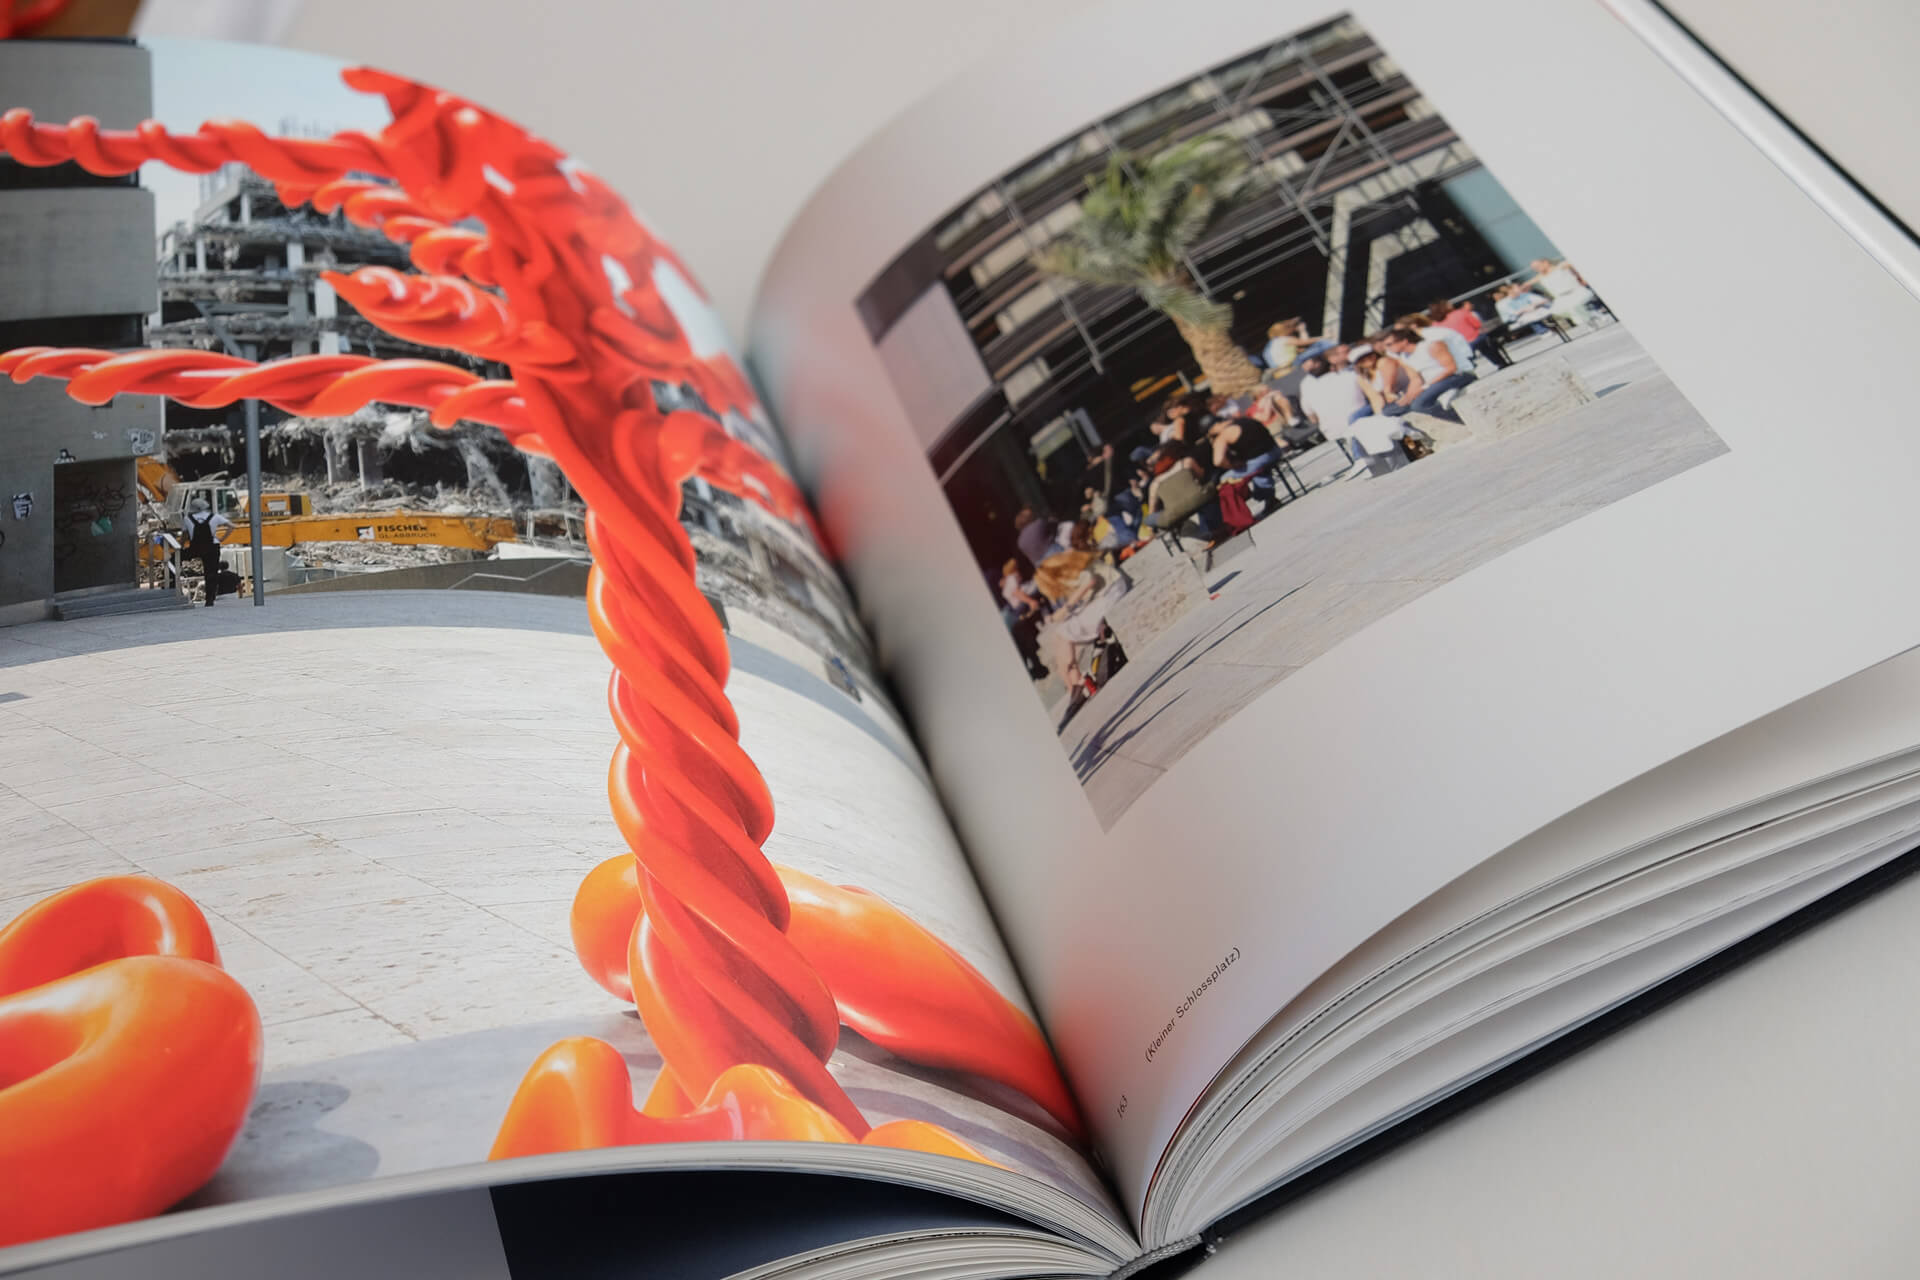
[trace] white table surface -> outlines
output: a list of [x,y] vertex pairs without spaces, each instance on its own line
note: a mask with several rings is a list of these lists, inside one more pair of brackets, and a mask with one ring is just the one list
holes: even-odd
[[[1212,1280],[1275,1275],[1567,1276],[1912,1275],[1920,1264],[1920,1217],[1911,1208],[1920,1184],[1920,879],[1890,891],[1610,1040],[1239,1234],[1197,1273]],[[641,203],[650,220],[688,256],[736,330],[781,226],[826,170],[888,115],[974,57],[1089,7],[1090,0],[921,0],[730,0],[574,0],[561,20],[546,6],[465,0],[297,0],[281,38],[301,48],[385,63],[470,94],[562,141]],[[1920,223],[1920,187],[1908,122],[1920,117],[1920,90],[1907,70],[1920,46],[1920,8],[1907,0],[1855,0],[1839,10],[1772,0],[1668,0],[1674,11],[1910,223]],[[150,30],[185,35],[169,14],[216,0],[150,0]],[[590,43],[567,38],[582,29],[604,33]]]

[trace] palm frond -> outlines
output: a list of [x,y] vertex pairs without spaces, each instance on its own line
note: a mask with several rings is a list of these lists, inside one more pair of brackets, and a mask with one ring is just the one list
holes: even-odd
[[1231,309],[1207,300],[1194,289],[1184,263],[1190,250],[1222,216],[1246,199],[1256,178],[1241,144],[1227,135],[1213,134],[1180,142],[1154,153],[1113,156],[1104,172],[1090,179],[1078,222],[1035,257],[1036,265],[1050,275],[1097,285],[1133,287],[1148,304],[1183,322],[1206,328],[1227,322]]
[[1063,238],[1038,254],[1036,261],[1042,272],[1094,285],[1135,287],[1142,276],[1139,265],[1129,257],[1113,252],[1109,247]]

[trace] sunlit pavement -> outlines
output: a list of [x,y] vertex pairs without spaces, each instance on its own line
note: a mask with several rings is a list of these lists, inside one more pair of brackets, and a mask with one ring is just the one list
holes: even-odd
[[[1330,479],[1340,465],[1329,448],[1304,478],[1317,486],[1217,551],[1207,581],[1216,596],[1157,637],[1067,722],[1060,735],[1103,825],[1109,826],[1169,767],[1237,709],[1352,634],[1419,596],[1504,552],[1726,451],[1724,446],[1623,326],[1613,325],[1569,343],[1528,349],[1564,354],[1600,398],[1562,418],[1496,442],[1462,442],[1388,475],[1357,481]],[[1164,555],[1156,546],[1139,554]]]
[[[567,915],[585,871],[624,848],[609,814],[604,780],[615,737],[606,706],[607,666],[578,599],[473,592],[349,592],[221,602],[213,608],[0,628],[0,920],[74,882],[110,874],[157,875],[190,894],[208,915],[226,966],[251,993],[266,1025],[266,1074],[245,1136],[203,1201],[226,1200],[482,1159],[520,1075],[546,1045],[569,1034],[601,1035],[623,1048],[643,1090],[658,1060],[640,1024],[575,963]],[[936,803],[898,746],[833,685],[772,653],[739,649],[728,689],[777,806],[770,858],[884,895],[939,934],[1006,991],[1016,984]],[[934,1118],[1011,1164],[1037,1168],[1065,1152],[1041,1127],[993,1118],[985,1096],[946,1073],[916,1071],[847,1032],[832,1068],[872,1119]]]

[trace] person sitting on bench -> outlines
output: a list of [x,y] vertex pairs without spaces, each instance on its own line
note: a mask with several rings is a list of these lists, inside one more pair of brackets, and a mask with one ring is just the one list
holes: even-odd
[[1304,320],[1299,317],[1289,317],[1270,326],[1268,330],[1269,340],[1260,354],[1271,376],[1277,378],[1289,372],[1297,360],[1318,354],[1335,343],[1323,336],[1310,334]]
[[1492,335],[1484,331],[1483,322],[1473,307],[1463,301],[1456,304],[1444,298],[1432,302],[1424,316],[1424,325],[1448,328],[1459,334],[1469,345],[1473,353],[1484,356],[1497,368],[1506,367],[1509,362],[1492,339]]
[[1056,604],[1054,615],[1038,635],[1039,652],[1045,666],[1069,688],[1075,707],[1098,691],[1098,685],[1081,671],[1081,657],[1101,639],[1107,615],[1132,586],[1127,576],[1097,558],[1086,562],[1067,584]]
[[1281,460],[1282,448],[1267,427],[1254,418],[1242,416],[1218,420],[1208,432],[1214,468],[1221,469],[1220,479],[1223,483],[1248,480],[1253,488],[1263,492],[1271,501],[1274,489],[1274,479],[1270,472]]
[[1471,363],[1471,352],[1464,340],[1451,330],[1435,329],[1428,331],[1432,336],[1397,327],[1387,335],[1385,344],[1388,351],[1412,368],[1420,385],[1411,388],[1382,411],[1389,415],[1423,413],[1458,423],[1462,420],[1452,409],[1441,405],[1440,400],[1448,392],[1463,388],[1476,380]]
[[1224,530],[1214,486],[1207,478],[1207,470],[1191,451],[1179,457],[1170,467],[1155,478],[1149,489],[1144,533],[1167,532],[1176,534],[1190,517],[1199,536],[1211,540]]
[[1571,326],[1587,323],[1593,309],[1601,305],[1597,295],[1575,268],[1564,259],[1556,263],[1541,257],[1530,264],[1535,274],[1525,287],[1536,287],[1552,299],[1551,315]]
[[1511,282],[1498,287],[1493,294],[1497,314],[1512,335],[1520,336],[1522,332],[1532,335],[1543,335],[1548,332],[1546,319],[1550,312],[1551,304],[1545,296]]
[[[1340,440],[1350,459],[1357,459],[1354,444],[1345,429],[1353,422],[1375,412],[1360,374],[1354,368],[1333,365],[1334,355],[1350,351],[1345,346],[1302,362],[1305,375],[1299,387],[1302,412],[1327,440]],[[1362,347],[1362,358],[1371,352]]]

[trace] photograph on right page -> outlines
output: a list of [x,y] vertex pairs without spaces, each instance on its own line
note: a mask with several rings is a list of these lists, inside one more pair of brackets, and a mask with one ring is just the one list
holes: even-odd
[[[1590,279],[1529,216],[1362,24],[1346,15],[1265,41],[1138,101],[1125,102],[1000,175],[903,248],[857,299],[857,310],[978,564],[980,579],[1103,827],[1110,828],[1180,757],[1257,696],[1398,607],[1533,539],[1727,452],[1725,445],[1609,307],[1604,280]],[[1515,110],[1551,109],[1522,92]]]

